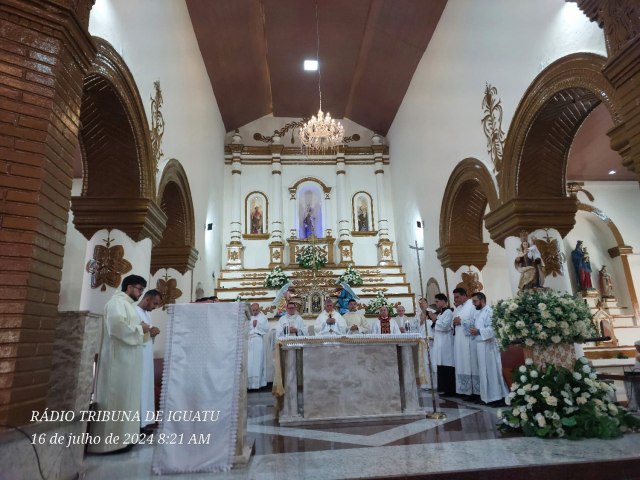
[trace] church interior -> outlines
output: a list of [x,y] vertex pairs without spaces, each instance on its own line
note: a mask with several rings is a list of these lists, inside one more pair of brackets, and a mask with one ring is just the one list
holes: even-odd
[[[497,428],[501,414],[495,405],[437,393],[429,376],[428,343],[417,334],[405,344],[358,347],[368,356],[350,357],[346,348],[331,347],[346,378],[367,378],[353,393],[336,392],[336,398],[362,405],[379,402],[367,419],[339,418],[326,392],[315,392],[310,364],[320,350],[278,340],[278,324],[291,301],[313,340],[314,324],[329,299],[339,300],[347,288],[368,323],[377,321],[379,301],[417,321],[440,293],[453,302],[454,288],[484,293],[489,307],[532,290],[568,293],[587,305],[595,332],[575,349],[612,388],[615,405],[637,409],[638,379],[627,380],[640,348],[640,118],[640,6],[633,0],[164,0],[2,0],[0,8],[0,479],[155,479],[156,444],[140,444],[125,453],[98,455],[85,452],[85,444],[65,444],[89,430],[77,413],[91,409],[105,308],[127,275],[137,274],[162,295],[162,306],[150,312],[150,322],[161,331],[152,344],[157,409],[164,395],[179,309],[188,304],[254,305],[266,318],[263,369],[267,384],[248,391],[245,377],[236,384],[242,392],[233,468],[219,472],[185,471],[179,478],[367,478],[494,479],[531,478],[640,479],[639,432],[629,432],[611,439],[538,438]],[[512,386],[511,368],[524,367],[526,348],[516,346],[501,353],[504,380]],[[396,370],[361,373],[388,348]],[[303,421],[314,408],[323,415],[322,421]],[[390,374],[398,389],[397,395],[383,385]],[[397,400],[398,415],[380,408]],[[417,386],[406,368],[415,362]]]

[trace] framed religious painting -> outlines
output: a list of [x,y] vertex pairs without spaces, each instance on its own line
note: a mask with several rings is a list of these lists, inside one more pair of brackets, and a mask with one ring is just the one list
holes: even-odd
[[352,198],[352,217],[353,225],[352,236],[372,236],[378,234],[374,227],[374,215],[372,198],[370,194],[363,191],[361,191],[354,194]]
[[245,232],[242,238],[249,239],[269,239],[268,222],[268,200],[265,194],[255,190],[247,195],[245,201]]

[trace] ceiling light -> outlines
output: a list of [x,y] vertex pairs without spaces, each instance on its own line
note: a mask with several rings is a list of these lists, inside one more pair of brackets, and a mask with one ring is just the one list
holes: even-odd
[[607,173],[610,175],[612,175],[616,173],[616,172],[615,170],[611,170]]
[[312,116],[310,120],[303,125],[299,130],[300,139],[303,147],[303,151],[312,152],[323,154],[328,150],[333,153],[337,146],[341,144],[344,138],[344,127],[333,119],[327,111],[326,116],[322,111],[321,78],[321,71],[318,64],[320,44],[317,0],[315,4],[317,42],[317,57],[316,64],[318,75],[319,109],[317,116]]
[[318,61],[316,60],[304,60],[304,70],[307,71],[314,71],[318,70]]

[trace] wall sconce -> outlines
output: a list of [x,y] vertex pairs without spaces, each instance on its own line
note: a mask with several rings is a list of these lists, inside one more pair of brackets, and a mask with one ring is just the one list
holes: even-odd
[[420,221],[415,222],[417,223],[417,228],[422,228],[422,222]]

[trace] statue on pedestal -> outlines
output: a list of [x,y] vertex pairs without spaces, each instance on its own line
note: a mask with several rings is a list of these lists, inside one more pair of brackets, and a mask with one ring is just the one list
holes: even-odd
[[545,275],[540,252],[535,244],[530,244],[528,238],[528,233],[524,230],[520,235],[521,243],[514,261],[514,265],[516,269],[520,274],[520,278],[518,288],[518,292],[533,288],[540,288],[544,286]]
[[614,298],[613,291],[613,283],[611,275],[607,272],[606,265],[603,265],[599,272],[599,283],[600,291],[602,298]]
[[583,242],[578,239],[576,246],[571,255],[573,264],[575,269],[577,282],[578,282],[579,290],[583,291],[586,290],[593,289],[591,274],[592,271],[589,256],[586,247],[583,247]]

